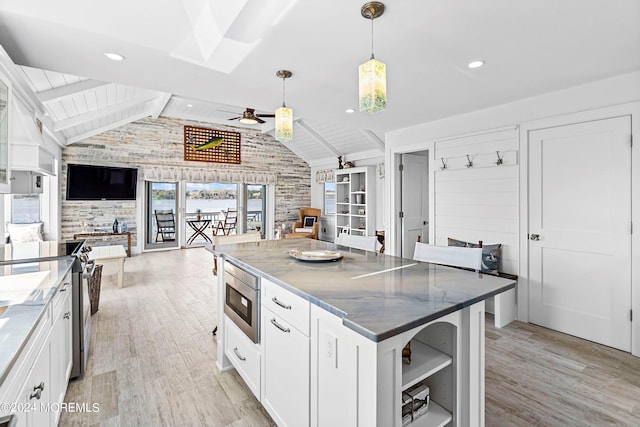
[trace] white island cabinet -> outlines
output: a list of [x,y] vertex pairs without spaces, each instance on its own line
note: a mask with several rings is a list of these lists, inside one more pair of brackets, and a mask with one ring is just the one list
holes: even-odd
[[[254,392],[278,426],[311,427],[372,427],[429,426],[480,427],[484,425],[484,299],[515,287],[515,281],[369,252],[345,252],[342,259],[331,263],[306,263],[292,259],[287,253],[291,250],[337,250],[334,245],[309,239],[288,239],[223,246],[212,251],[226,261],[241,266],[260,278],[260,338],[255,344],[245,335],[226,332],[237,328],[224,326],[218,336],[218,365],[222,371],[235,366],[246,381],[246,363],[227,350],[239,339],[260,358],[260,380],[253,374],[247,382],[252,391],[260,381],[260,393]],[[430,405],[426,413],[403,419],[403,393],[414,386],[429,387]],[[223,313],[225,297],[224,271],[218,269],[218,313]],[[411,361],[402,359],[403,348],[410,342]],[[231,321],[226,315],[218,314],[219,324]]]

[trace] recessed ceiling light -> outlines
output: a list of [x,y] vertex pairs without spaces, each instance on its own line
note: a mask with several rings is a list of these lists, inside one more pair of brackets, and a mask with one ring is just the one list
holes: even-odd
[[355,109],[351,108],[349,108],[344,111],[347,113],[354,113],[355,111]]
[[104,55],[108,58],[114,61],[122,61],[126,58],[122,55],[117,53],[109,52],[105,52]]
[[189,108],[193,107],[194,106],[190,103],[188,103],[187,106]]
[[477,60],[473,61],[468,64],[468,68],[474,69],[477,68],[482,67],[485,63],[485,61],[483,60]]

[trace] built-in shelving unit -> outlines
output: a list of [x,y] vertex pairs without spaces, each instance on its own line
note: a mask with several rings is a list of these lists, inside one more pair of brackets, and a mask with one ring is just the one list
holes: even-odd
[[430,389],[430,400],[428,412],[422,415],[407,425],[414,427],[441,427],[449,425],[453,418],[452,412],[443,406],[451,406],[452,400],[455,394],[454,377],[452,366],[453,362],[453,351],[452,342],[455,335],[455,329],[449,325],[436,324],[426,328],[411,340],[411,363],[402,363],[402,392],[421,382],[427,384]]
[[336,180],[336,236],[343,232],[355,235],[375,235],[375,172],[373,167],[357,167],[352,168],[336,170],[335,174]]

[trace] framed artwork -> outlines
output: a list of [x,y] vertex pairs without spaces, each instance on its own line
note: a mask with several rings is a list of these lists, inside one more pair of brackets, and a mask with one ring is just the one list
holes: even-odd
[[241,164],[241,140],[240,133],[188,126],[184,126],[184,161],[195,161],[219,163],[234,164]]

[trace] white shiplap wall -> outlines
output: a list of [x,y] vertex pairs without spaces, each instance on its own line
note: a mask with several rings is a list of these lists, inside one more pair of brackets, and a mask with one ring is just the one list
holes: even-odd
[[[434,201],[434,237],[430,242],[439,245],[447,245],[447,237],[472,242],[482,240],[484,244],[502,243],[501,271],[514,274],[518,273],[518,146],[518,133],[516,128],[436,141],[433,150],[434,156],[432,160]],[[496,165],[497,157],[496,150],[503,159],[503,165]],[[468,162],[467,155],[473,164],[472,168],[467,166]],[[441,169],[443,159],[447,166],[445,170]]]

